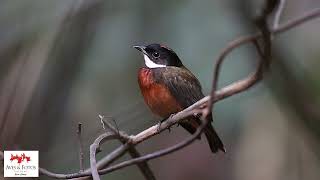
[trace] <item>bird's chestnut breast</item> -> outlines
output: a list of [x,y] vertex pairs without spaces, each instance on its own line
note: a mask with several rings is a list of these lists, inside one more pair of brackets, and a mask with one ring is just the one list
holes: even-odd
[[173,96],[165,85],[157,83],[155,80],[154,76],[153,69],[145,68],[141,68],[139,71],[138,76],[138,80],[142,95],[143,95],[146,104],[148,105],[152,112],[159,116],[164,118],[169,116],[172,114],[182,110],[181,106],[179,104]]

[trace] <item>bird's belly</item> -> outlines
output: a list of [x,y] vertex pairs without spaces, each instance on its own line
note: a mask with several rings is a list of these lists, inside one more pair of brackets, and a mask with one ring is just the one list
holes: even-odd
[[165,118],[171,115],[172,114],[182,110],[181,106],[179,104],[176,100],[171,94],[169,90],[164,85],[155,83],[153,80],[152,73],[148,72],[152,70],[141,69],[143,70],[140,70],[138,79],[140,88],[146,104],[147,104],[153,113],[161,117]]

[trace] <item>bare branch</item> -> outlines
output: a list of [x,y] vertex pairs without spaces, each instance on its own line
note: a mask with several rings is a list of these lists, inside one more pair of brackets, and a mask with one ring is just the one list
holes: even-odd
[[97,169],[96,157],[95,157],[97,150],[98,149],[100,148],[100,144],[107,140],[114,139],[119,137],[113,133],[105,133],[101,135],[94,141],[94,142],[90,147],[90,164],[92,176],[94,180],[100,180],[100,178]]
[[276,10],[274,21],[273,28],[276,29],[278,28],[281,16],[285,6],[286,0],[280,0],[280,3],[279,3],[277,11]]
[[107,121],[104,120],[105,116],[101,115],[99,115],[100,121],[102,124],[104,130],[110,129],[108,130],[112,131],[115,135],[116,134],[120,137],[122,141],[130,141],[130,137],[124,132],[123,131],[119,131],[119,130],[120,129],[116,128]]
[[320,16],[320,8],[315,8],[315,9],[308,11],[303,15],[299,17],[289,21],[283,24],[278,28],[273,30],[272,33],[278,34],[289,30],[304,23],[309,22],[311,20]]
[[[125,154],[128,149],[129,149],[130,145],[131,144],[127,143],[119,147],[110,153],[106,156],[102,158],[98,163],[97,161],[97,168],[100,169],[101,169],[108,166],[124,154]],[[88,171],[84,171],[86,172],[90,172],[90,169],[86,170]]]

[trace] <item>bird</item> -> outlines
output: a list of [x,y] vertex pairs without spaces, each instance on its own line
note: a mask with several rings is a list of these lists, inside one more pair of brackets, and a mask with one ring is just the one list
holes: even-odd
[[[199,81],[191,71],[185,67],[176,53],[170,48],[165,45],[156,43],[145,45],[135,45],[133,47],[142,53],[144,60],[144,64],[138,71],[138,82],[142,95],[147,106],[149,107],[153,114],[165,119],[178,112],[188,107],[204,97],[201,85]],[[211,112],[208,116],[210,121],[204,129],[204,133],[212,153],[215,153],[219,151],[226,152],[222,141],[213,127],[211,123],[212,121],[212,116]],[[179,124],[190,133],[194,134],[202,121],[195,115],[183,120]],[[198,137],[199,140],[202,137]]]

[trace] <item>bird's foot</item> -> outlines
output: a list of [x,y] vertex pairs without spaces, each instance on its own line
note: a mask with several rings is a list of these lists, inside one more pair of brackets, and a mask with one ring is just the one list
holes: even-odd
[[[161,130],[161,124],[168,119],[173,117],[175,114],[171,114],[169,117],[163,118],[163,119],[159,121],[158,125],[158,129],[157,130],[159,134]],[[171,127],[169,127],[167,128],[170,133],[171,131]]]
[[[161,131],[161,125],[163,121],[159,121],[157,131],[159,134]],[[171,127],[166,128],[168,129],[169,133],[171,132]]]
[[165,119],[160,120],[158,124],[157,132],[160,133],[161,129],[161,125],[163,121],[164,122],[167,118],[163,118]]
[[[176,114],[174,113],[169,116],[170,119],[174,117],[173,116]],[[171,126],[167,128],[170,134],[171,130]],[[179,125],[180,124],[176,125],[179,126]],[[167,119],[168,119],[168,118],[167,117]]]
[[175,115],[175,113],[171,114],[168,118],[172,119]]

